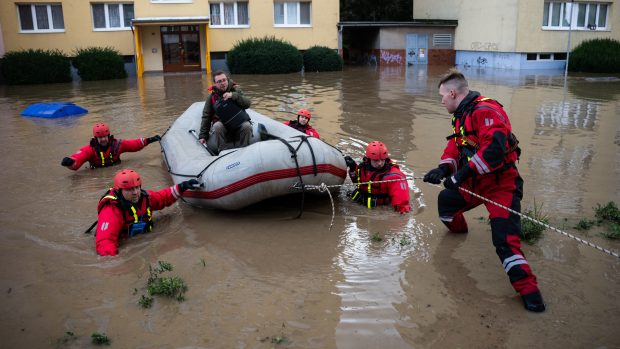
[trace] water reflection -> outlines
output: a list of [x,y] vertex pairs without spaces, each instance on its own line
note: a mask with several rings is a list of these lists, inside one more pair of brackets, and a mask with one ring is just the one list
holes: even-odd
[[[401,314],[394,306],[407,301],[403,287],[405,272],[402,265],[405,260],[422,262],[429,259],[428,246],[424,238],[431,231],[412,216],[402,216],[397,219],[385,219],[384,212],[373,212],[363,216],[358,213],[344,228],[340,243],[341,252],[337,259],[337,264],[342,270],[344,280],[336,284],[341,300],[342,314],[336,332],[336,341],[339,347],[374,348],[378,347],[401,348],[409,348],[408,344],[400,337],[399,329],[416,327],[411,318]],[[376,208],[376,211],[384,211],[391,208]]]
[[[284,322],[295,345],[310,347],[408,347],[418,321],[404,304],[451,303],[439,296],[431,303],[420,290],[435,290],[432,282],[412,292],[411,279],[419,283],[444,279],[442,270],[424,270],[428,278],[404,278],[413,266],[450,256],[460,243],[447,246],[443,254],[434,253],[433,228],[439,223],[434,214],[422,215],[425,205],[435,210],[435,189],[420,181],[410,182],[413,212],[402,217],[387,207],[370,210],[348,201],[344,189],[336,198],[336,223],[330,232],[331,210],[328,197],[307,198],[303,220],[287,220],[298,213],[298,200],[268,202],[237,212],[202,211],[178,204],[155,216],[156,232],[125,244],[119,258],[108,262],[95,256],[92,236],[82,233],[96,218],[96,202],[110,184],[116,168],[70,172],[59,165],[60,159],[88,142],[94,122],[106,121],[118,138],[133,138],[161,133],[190,105],[207,97],[208,77],[199,74],[147,75],[143,80],[134,79],[35,86],[0,86],[0,146],[3,150],[0,187],[4,197],[0,204],[0,252],[6,264],[0,280],[15,291],[1,302],[8,316],[0,333],[7,347],[45,347],[51,341],[49,328],[86,332],[111,330],[124,348],[144,346],[144,314],[128,293],[142,281],[135,277],[160,258],[171,258],[184,274],[193,293],[184,306],[168,305],[148,315],[156,330],[147,330],[149,343],[167,348],[204,342],[213,347],[258,347],[256,338],[280,334]],[[563,72],[520,72],[473,68],[464,70],[472,88],[500,101],[507,109],[523,150],[519,168],[526,182],[523,207],[540,202],[554,219],[589,216],[595,203],[620,200],[620,151],[618,83],[593,81],[571,76],[564,91]],[[324,139],[359,161],[369,141],[382,140],[407,177],[419,176],[436,165],[450,131],[450,117],[436,95],[438,78],[448,67],[347,67],[344,72],[293,74],[270,76],[233,76],[253,102],[253,108],[280,121],[290,120],[299,108],[309,108],[313,113],[312,123]],[[150,190],[172,184],[156,145],[123,157],[123,164],[140,172]],[[91,111],[83,117],[50,120],[19,117],[19,112],[29,104],[44,101],[71,101]],[[540,258],[573,262],[584,252],[571,241],[557,242],[551,232]],[[101,305],[102,298],[111,319],[124,318],[122,325],[92,320],[87,314]],[[22,323],[29,323],[28,336],[18,336]],[[183,314],[174,322],[166,312],[172,309]],[[209,256],[208,267],[196,267],[202,256]],[[384,239],[378,243],[371,239],[376,232]],[[50,288],[64,290],[50,295]],[[554,273],[570,272],[558,267]],[[564,277],[573,281],[573,274]]]

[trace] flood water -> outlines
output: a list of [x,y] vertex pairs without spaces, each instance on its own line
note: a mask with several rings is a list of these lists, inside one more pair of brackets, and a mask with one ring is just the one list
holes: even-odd
[[[0,86],[0,147],[2,151],[0,221],[0,348],[90,348],[92,332],[105,333],[117,348],[401,348],[620,347],[620,272],[620,260],[549,230],[535,246],[523,245],[549,308],[544,314],[528,314],[512,289],[493,249],[484,207],[467,213],[471,233],[457,236],[447,232],[436,216],[436,198],[440,188],[417,180],[411,182],[413,213],[400,216],[388,208],[367,209],[347,201],[344,188],[334,196],[335,216],[331,230],[332,206],[328,197],[306,197],[302,218],[294,219],[300,209],[300,197],[275,199],[233,212],[194,208],[180,202],[155,214],[155,232],[124,242],[117,257],[97,257],[92,234],[83,233],[96,219],[96,204],[120,167],[72,172],[59,165],[61,160],[89,142],[93,123],[107,122],[116,138],[127,139],[162,134],[187,107],[207,96],[208,81],[205,75],[153,75],[140,79],[31,86]],[[582,218],[593,218],[593,206],[620,200],[620,83],[584,75],[563,77],[563,72],[523,72],[465,69],[471,88],[504,104],[524,152],[518,166],[525,181],[524,209],[541,204],[552,225],[617,252],[620,244],[595,234],[576,233],[572,227]],[[281,121],[292,119],[297,108],[309,108],[313,114],[312,123],[324,140],[359,160],[368,141],[382,140],[406,174],[419,177],[437,164],[450,131],[450,119],[437,94],[438,77],[449,67],[397,68],[347,67],[344,72],[234,77],[252,101],[252,109]],[[184,302],[157,297],[149,310],[137,305],[153,264],[167,260],[189,287]],[[139,152],[124,154],[122,166],[138,170],[148,190],[172,185],[157,143]],[[90,110],[86,116],[55,119],[26,118],[18,115],[28,104],[44,101],[71,101]],[[378,232],[381,242],[371,239]]]

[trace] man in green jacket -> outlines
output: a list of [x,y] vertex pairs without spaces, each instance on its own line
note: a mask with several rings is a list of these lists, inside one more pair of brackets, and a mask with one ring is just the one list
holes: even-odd
[[212,147],[217,148],[218,153],[222,150],[234,147],[244,147],[249,145],[252,134],[252,126],[249,115],[244,111],[252,105],[250,99],[244,96],[243,92],[227,75],[224,71],[216,71],[213,75],[213,79],[214,85],[210,88],[211,92],[205,104],[202,115],[202,120],[199,137],[199,141],[203,144],[207,144]]

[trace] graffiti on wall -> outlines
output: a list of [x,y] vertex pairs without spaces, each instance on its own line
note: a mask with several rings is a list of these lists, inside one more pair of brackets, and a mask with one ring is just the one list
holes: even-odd
[[380,60],[382,64],[395,64],[399,65],[404,63],[405,59],[402,50],[380,50]]
[[498,47],[497,43],[485,42],[484,43],[480,42],[472,42],[471,44],[471,48],[472,50],[481,51],[498,51]]

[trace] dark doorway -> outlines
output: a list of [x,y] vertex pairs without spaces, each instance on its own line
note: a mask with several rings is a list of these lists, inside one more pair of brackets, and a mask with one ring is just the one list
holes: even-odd
[[181,25],[179,26],[161,26],[161,35],[163,62],[163,72],[193,71],[198,71],[201,69],[200,50],[200,38],[198,25]]

